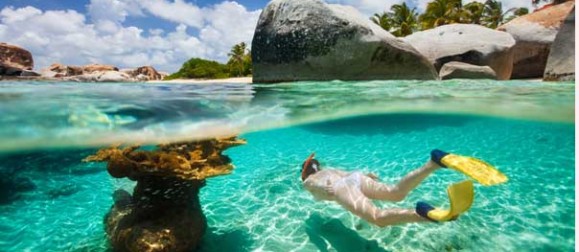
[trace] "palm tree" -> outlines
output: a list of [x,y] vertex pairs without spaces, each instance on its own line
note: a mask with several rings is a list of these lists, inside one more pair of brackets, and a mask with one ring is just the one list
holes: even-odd
[[463,13],[462,17],[465,19],[461,20],[465,23],[475,24],[479,24],[480,26],[483,17],[485,5],[483,3],[477,2],[472,2],[463,6],[462,11],[463,9]]
[[234,45],[228,55],[230,57],[228,63],[226,64],[230,66],[230,71],[232,74],[235,71],[231,70],[232,67],[237,67],[238,72],[233,76],[242,76],[244,73],[244,62],[247,57],[246,56],[247,47],[245,43],[241,41],[241,43]]
[[506,21],[505,18],[507,15],[509,13],[516,10],[518,8],[512,8],[504,12],[503,11],[501,2],[496,0],[487,0],[485,3],[483,22],[484,25],[492,29],[495,29]]
[[536,6],[537,5],[542,1],[543,2],[551,2],[551,4],[555,5],[563,3],[569,1],[567,0],[532,0],[532,4]]
[[418,25],[417,21],[418,13],[416,12],[416,8],[410,9],[405,3],[400,4],[396,4],[391,7],[392,13],[390,16],[391,18],[391,25],[394,30],[391,32],[394,36],[401,37],[409,35],[413,33],[417,29]]
[[370,20],[378,25],[384,29],[384,30],[389,31],[391,27],[391,22],[390,13],[384,12],[381,14],[377,14],[379,13],[373,14],[375,15],[371,17]]
[[461,0],[435,0],[428,3],[426,10],[419,18],[423,30],[424,30],[447,24],[459,23],[461,14],[462,4]]
[[504,23],[506,23],[518,17],[526,15],[530,12],[529,11],[527,8],[522,7],[520,8],[516,8],[511,16],[507,17],[504,21]]

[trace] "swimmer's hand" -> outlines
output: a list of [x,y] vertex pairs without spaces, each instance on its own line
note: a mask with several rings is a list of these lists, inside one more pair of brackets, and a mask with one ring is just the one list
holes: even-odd
[[367,175],[366,173],[366,176],[376,181],[379,181],[380,180],[378,176],[376,174],[372,173],[368,173]]

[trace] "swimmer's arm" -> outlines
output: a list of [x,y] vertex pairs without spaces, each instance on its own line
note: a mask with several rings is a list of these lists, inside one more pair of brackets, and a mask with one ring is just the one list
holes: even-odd
[[334,193],[334,190],[329,181],[328,182],[327,180],[325,184],[320,184],[324,182],[313,179],[307,179],[303,184],[306,189],[307,190],[315,197],[313,198],[319,201],[322,200],[327,200],[332,197],[333,197]]

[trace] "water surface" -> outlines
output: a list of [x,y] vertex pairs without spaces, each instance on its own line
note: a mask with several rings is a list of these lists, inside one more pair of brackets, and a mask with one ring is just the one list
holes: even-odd
[[[113,179],[107,174],[104,163],[80,163],[82,158],[97,151],[94,147],[117,143],[152,143],[208,137],[217,134],[239,132],[249,143],[226,151],[236,166],[233,174],[209,179],[200,196],[209,226],[200,251],[572,251],[575,245],[574,85],[570,83],[548,84],[537,82],[513,81],[505,82],[457,80],[438,82],[390,81],[356,82],[314,82],[274,85],[101,84],[0,82],[0,192],[0,251],[101,251],[109,249],[104,232],[103,217],[112,204],[111,193],[120,187],[132,191],[133,183],[125,179]],[[428,152],[434,148],[479,157],[495,165],[510,178],[508,183],[490,188],[475,184],[475,201],[471,209],[456,221],[447,223],[415,224],[378,228],[352,215],[335,204],[315,201],[300,185],[299,165],[314,150],[323,166],[376,173],[387,183],[393,183],[428,159]],[[440,170],[428,178],[401,203],[377,202],[382,207],[412,208],[419,199],[437,206],[447,207],[446,186],[468,178],[450,170]]]

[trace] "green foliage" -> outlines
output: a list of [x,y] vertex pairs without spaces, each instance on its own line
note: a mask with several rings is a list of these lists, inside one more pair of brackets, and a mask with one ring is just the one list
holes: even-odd
[[461,0],[435,0],[428,3],[425,13],[419,16],[419,21],[420,21],[422,30],[430,29],[438,26],[455,23],[459,23],[461,20],[462,8],[462,4]]
[[489,28],[494,29],[501,25],[505,20],[506,15],[510,12],[514,11],[517,8],[512,8],[508,10],[503,12],[502,5],[501,1],[491,0],[487,0],[485,3],[484,15],[483,20],[483,24]]
[[417,19],[418,15],[415,8],[411,9],[405,3],[400,4],[396,4],[391,6],[391,12],[385,12],[381,14],[375,14],[370,20],[382,27],[384,29],[392,33],[394,36],[401,37],[409,35],[416,31],[418,27]]
[[463,6],[463,15],[462,15],[464,23],[477,24],[481,25],[484,14],[485,5],[483,3],[477,2],[472,2]]
[[193,58],[184,63],[179,71],[166,77],[165,80],[178,79],[185,79],[196,78],[213,79],[246,76],[251,75],[252,71],[252,66],[251,55],[245,43],[242,42],[233,46],[230,53],[228,53],[229,59],[226,65],[218,62],[199,58]]
[[194,78],[225,78],[229,77],[228,67],[215,61],[212,61],[199,58],[192,58],[183,64],[183,65],[179,71],[170,75],[165,78],[167,80],[181,78],[185,79]]
[[371,17],[370,20],[378,25],[384,29],[384,30],[389,31],[391,28],[391,16],[390,18],[391,13],[385,12],[381,13],[383,14],[373,14],[375,15]]
[[251,54],[244,42],[234,45],[228,55],[230,57],[227,65],[229,69],[229,73],[233,76],[237,77],[250,75],[252,67]]
[[[526,8],[513,8],[503,11],[501,2],[496,0],[487,0],[483,3],[474,1],[467,4],[463,5],[461,0],[434,0],[428,3],[425,12],[419,15],[415,9],[409,9],[406,3],[392,5],[391,12],[385,12],[381,14],[375,14],[369,19],[394,35],[399,37],[409,35],[418,30],[426,30],[443,25],[457,23],[463,23],[484,25],[489,28],[494,29],[516,17],[528,14],[529,10]],[[556,0],[560,2],[565,0]]]

